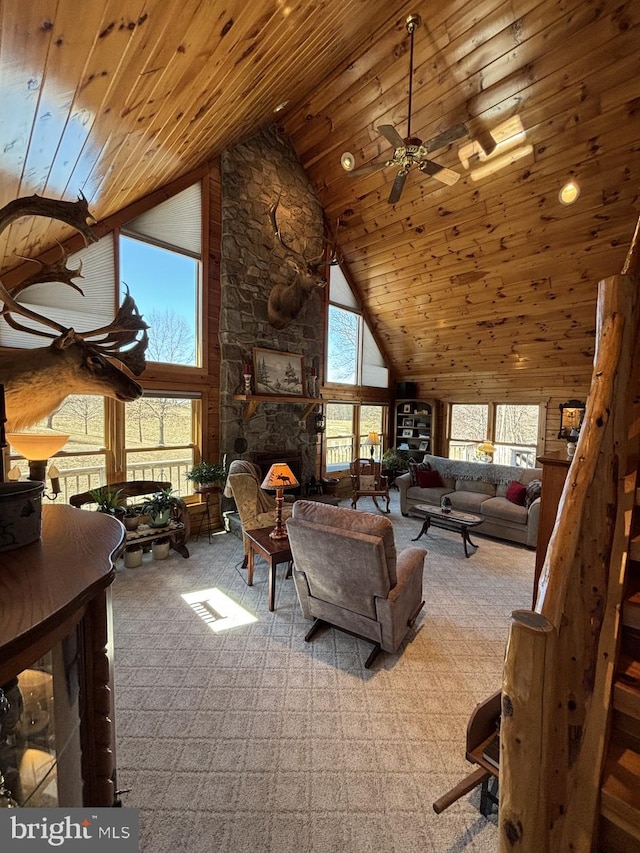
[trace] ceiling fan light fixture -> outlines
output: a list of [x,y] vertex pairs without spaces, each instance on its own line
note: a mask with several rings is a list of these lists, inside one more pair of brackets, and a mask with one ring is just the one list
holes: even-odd
[[563,186],[559,192],[559,201],[564,205],[571,205],[577,200],[580,194],[580,188],[578,184],[575,180],[570,180]]
[[355,157],[351,152],[345,151],[341,156],[341,165],[344,170],[349,172],[353,170],[355,166]]

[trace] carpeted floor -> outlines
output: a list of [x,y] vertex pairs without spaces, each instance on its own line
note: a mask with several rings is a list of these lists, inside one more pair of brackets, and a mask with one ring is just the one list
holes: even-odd
[[[363,668],[371,645],[334,630],[322,630],[309,645],[302,640],[310,624],[302,619],[292,580],[284,580],[285,565],[279,568],[275,613],[267,610],[266,563],[257,560],[255,586],[245,586],[241,542],[229,533],[191,543],[191,557],[186,560],[174,553],[164,562],[152,562],[149,554],[139,569],[119,569],[114,586],[117,758],[119,787],[132,789],[123,797],[124,805],[140,808],[142,853],[262,853],[392,853],[497,851],[497,826],[478,812],[478,792],[467,795],[438,817],[431,803],[473,769],[464,759],[466,725],[472,708],[500,686],[503,655],[511,610],[530,606],[534,552],[478,536],[480,548],[465,560],[460,535],[433,529],[419,542],[427,548],[424,581],[426,607],[400,656],[381,655],[371,671]],[[394,492],[391,513],[399,550],[419,531],[420,521],[402,518]]]

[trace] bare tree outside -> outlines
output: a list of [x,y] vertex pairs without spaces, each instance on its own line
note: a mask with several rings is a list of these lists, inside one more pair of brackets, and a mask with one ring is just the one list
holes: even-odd
[[72,418],[74,422],[81,422],[84,434],[88,435],[91,422],[95,419],[102,417],[104,406],[104,402],[102,397],[86,395],[72,395],[67,398],[63,404],[54,414],[59,414],[64,413],[68,418]]
[[359,315],[351,311],[347,311],[330,304],[329,309],[328,347],[328,381],[355,384],[357,380],[357,365],[358,345]]
[[194,343],[193,334],[186,319],[173,309],[154,309],[144,316],[150,327],[148,331],[149,339],[149,345],[147,349],[147,361],[177,364],[194,364]]

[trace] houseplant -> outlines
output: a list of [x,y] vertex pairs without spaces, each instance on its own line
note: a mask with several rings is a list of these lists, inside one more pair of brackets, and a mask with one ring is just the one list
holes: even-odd
[[226,471],[224,466],[214,463],[203,461],[194,465],[190,470],[186,472],[186,479],[193,482],[201,488],[213,486],[221,486],[226,478]]
[[165,489],[157,492],[144,504],[144,511],[149,517],[149,523],[151,527],[159,527],[166,526],[169,520],[173,508],[178,505],[178,499],[172,493],[173,489]]
[[394,484],[395,478],[400,474],[408,470],[407,452],[400,451],[395,448],[389,448],[383,455],[382,459],[383,465],[383,472],[388,478],[388,482],[390,486]]
[[89,493],[97,505],[96,509],[99,512],[112,515],[122,521],[126,512],[126,508],[121,502],[122,494],[122,490],[111,490],[107,487],[101,487],[89,491]]

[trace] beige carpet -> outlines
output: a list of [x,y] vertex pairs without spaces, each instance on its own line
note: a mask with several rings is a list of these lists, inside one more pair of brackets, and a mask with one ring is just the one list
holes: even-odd
[[[477,792],[467,796],[437,817],[431,803],[473,769],[464,759],[466,724],[474,706],[500,686],[503,655],[511,610],[530,606],[534,554],[529,550],[477,536],[479,550],[465,560],[460,535],[433,529],[420,541],[428,550],[424,579],[425,606],[411,639],[400,656],[381,655],[371,671],[363,667],[371,645],[334,630],[322,630],[309,645],[302,640],[310,624],[301,618],[293,584],[279,568],[275,613],[267,610],[266,564],[257,560],[255,586],[245,586],[240,542],[229,533],[192,543],[189,560],[178,555],[134,569],[119,569],[114,586],[118,784],[132,790],[122,798],[125,805],[140,808],[141,851],[204,853],[331,853],[411,853],[497,850],[497,825],[479,814]],[[395,493],[391,509],[399,548],[420,530],[418,520],[401,518]],[[181,596],[211,590],[190,603]]]

